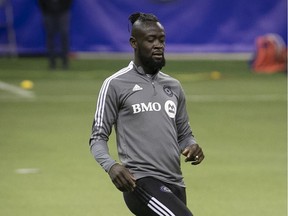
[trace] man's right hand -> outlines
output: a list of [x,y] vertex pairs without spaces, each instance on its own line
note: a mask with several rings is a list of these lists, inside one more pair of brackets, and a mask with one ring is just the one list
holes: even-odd
[[136,180],[133,175],[129,172],[129,170],[122,165],[115,163],[110,169],[108,173],[112,181],[117,188],[118,189],[123,192],[132,191],[133,191],[136,186]]

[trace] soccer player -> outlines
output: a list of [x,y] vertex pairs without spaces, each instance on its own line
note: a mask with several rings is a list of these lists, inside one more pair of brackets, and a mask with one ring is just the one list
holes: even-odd
[[[90,142],[91,151],[95,159],[109,175],[114,184],[123,194],[125,202],[132,213],[138,216],[192,216],[191,211],[187,208],[185,187],[180,166],[180,158],[181,154],[186,157],[186,161],[196,165],[200,164],[204,158],[203,151],[194,138],[189,123],[185,102],[185,97],[179,81],[160,71],[165,65],[164,51],[165,45],[165,29],[154,14],[134,13],[129,18],[132,25],[130,43],[134,51],[134,60],[126,67],[120,70],[105,80],[99,93]],[[116,131],[118,154],[121,162],[117,162],[110,156],[107,144],[113,125]]]

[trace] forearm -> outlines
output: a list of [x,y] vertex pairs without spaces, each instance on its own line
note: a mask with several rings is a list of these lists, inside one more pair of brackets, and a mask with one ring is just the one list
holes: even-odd
[[90,150],[95,159],[102,167],[106,172],[109,172],[110,168],[117,162],[114,159],[113,160],[109,154],[108,145],[107,147],[107,142],[103,140],[96,140],[92,139],[90,142]]

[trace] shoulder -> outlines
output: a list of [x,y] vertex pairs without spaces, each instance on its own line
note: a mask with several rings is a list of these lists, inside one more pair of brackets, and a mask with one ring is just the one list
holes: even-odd
[[105,94],[113,94],[118,95],[120,94],[128,88],[131,87],[131,82],[135,81],[137,78],[138,77],[135,78],[136,75],[135,70],[133,66],[134,65],[130,63],[128,66],[123,68],[106,78],[102,84],[101,90],[99,90]]
[[179,80],[178,80],[175,78],[169,75],[168,74],[161,71],[159,73],[159,77],[166,80],[177,83],[180,83]]
[[128,78],[126,77],[133,72],[133,65],[130,63],[128,66],[121,69],[105,79],[104,82],[104,84],[109,85],[115,85],[115,82],[117,85],[117,81],[118,82],[122,79]]
[[168,85],[172,86],[176,88],[179,87],[177,88],[181,88],[181,84],[179,80],[165,73],[160,71],[159,74],[159,81]]

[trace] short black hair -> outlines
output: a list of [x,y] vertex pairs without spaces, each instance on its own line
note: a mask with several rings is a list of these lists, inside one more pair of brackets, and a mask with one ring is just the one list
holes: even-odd
[[142,22],[146,22],[150,21],[155,22],[159,22],[158,18],[153,14],[145,13],[138,12],[131,14],[129,17],[129,19],[132,25],[138,20]]

